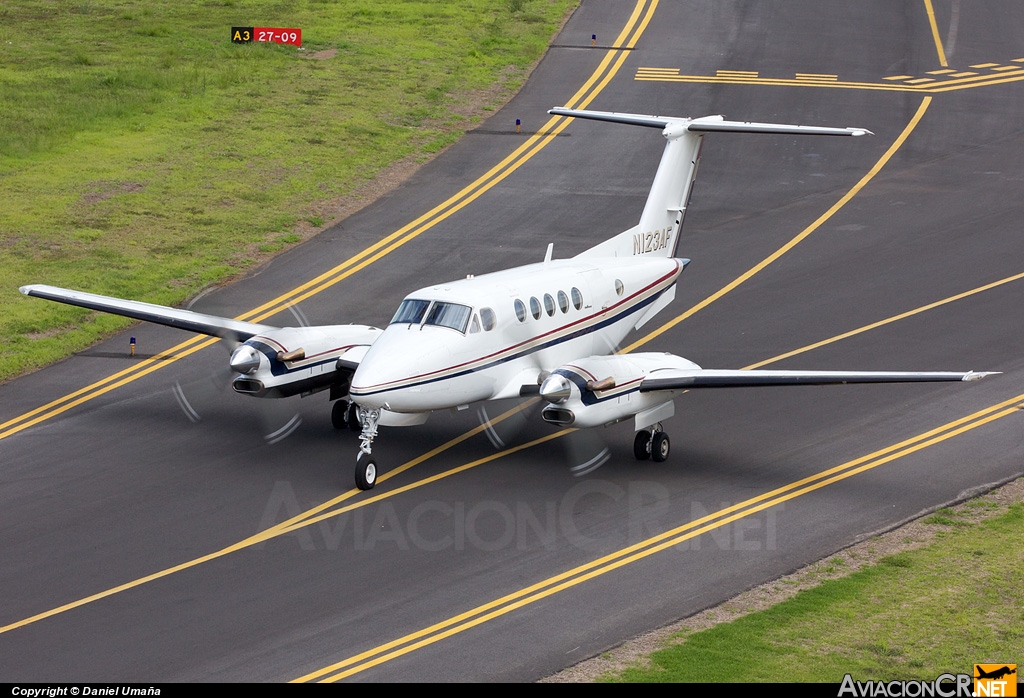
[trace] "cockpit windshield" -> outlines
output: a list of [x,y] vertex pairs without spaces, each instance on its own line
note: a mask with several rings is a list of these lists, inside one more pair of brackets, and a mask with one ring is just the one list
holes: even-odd
[[422,321],[430,302],[426,300],[406,299],[401,304],[391,322],[392,324],[401,323],[407,323],[418,324]]
[[470,307],[458,304],[438,301],[433,304],[426,319],[425,324],[447,327],[465,333],[472,311]]
[[404,299],[400,306],[392,319],[391,324],[411,323],[445,327],[465,333],[472,313],[472,307],[447,302],[412,299]]

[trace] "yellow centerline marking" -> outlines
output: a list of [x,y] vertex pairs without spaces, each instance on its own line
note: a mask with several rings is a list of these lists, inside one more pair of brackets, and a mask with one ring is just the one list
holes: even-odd
[[759,512],[899,459],[1010,415],[1019,413],[1024,404],[1024,394],[1012,398],[903,441],[715,512],[544,580],[450,618],[297,678],[294,682],[322,681],[333,682],[363,671],[462,632],[597,577],[643,559],[726,524]]
[[[347,672],[330,677],[328,680],[336,680],[383,662],[393,657],[408,653],[414,649],[430,644],[438,640],[479,624],[494,617],[504,614],[540,599],[576,585],[593,577],[604,573],[638,560],[665,549],[673,546],[689,538],[711,530],[716,527],[733,520],[744,517],[768,507],[773,506],[786,500],[809,492],[841,480],[895,459],[899,458],[929,446],[993,421],[1009,414],[1016,413],[1020,407],[1019,403],[1024,400],[1024,396],[1018,396],[1017,398],[986,409],[969,416],[943,426],[937,429],[909,440],[900,443],[843,465],[824,472],[780,489],[752,499],[740,504],[704,518],[709,520],[717,518],[717,520],[702,527],[694,529],[693,527],[699,525],[704,520],[699,520],[695,522],[691,522],[671,531],[625,550],[628,552],[635,548],[642,546],[648,546],[655,541],[671,535],[675,535],[680,532],[689,530],[679,537],[666,541],[630,556],[629,557],[617,560],[602,569],[595,570],[583,576],[573,579],[558,586],[543,590],[532,596],[522,600],[506,608],[494,612],[485,616],[476,618],[460,626],[453,628],[449,628],[446,632],[413,645],[404,648],[383,657],[378,657],[360,667],[356,667]],[[505,455],[526,449],[538,444],[558,437],[567,432],[557,432],[557,433],[494,455],[473,462],[460,467],[450,472],[441,474],[424,480],[419,483],[401,488],[393,492],[383,494],[376,497],[370,498],[340,510],[336,510],[329,513],[314,517],[314,514],[340,502],[356,493],[355,491],[351,491],[312,510],[306,512],[251,537],[217,552],[211,554],[155,574],[140,579],[135,582],[120,586],[107,591],[87,598],[75,603],[60,608],[8,626],[0,627],[0,633],[5,632],[16,627],[20,627],[36,620],[51,616],[63,611],[80,606],[92,601],[97,600],[143,583],[201,563],[257,543],[278,535],[294,531],[300,526],[309,525],[330,516],[334,516],[357,507],[358,506],[363,506],[386,497],[395,495],[437,480],[447,476],[456,472],[461,472],[469,468],[483,463],[490,462]],[[868,181],[872,178],[891,156],[891,153],[902,144],[906,137],[920,119],[927,107],[930,98],[926,97],[914,118],[897,141],[890,149],[883,158],[848,195],[813,224],[811,228],[806,230],[800,235],[767,260],[727,287],[723,291],[688,311],[685,316],[691,315],[702,307],[705,307],[711,302],[738,285],[748,278],[789,249],[809,234],[818,226],[830,217],[856,193]],[[1024,274],[1002,280],[978,289],[954,296],[906,313],[900,316],[855,330],[840,336],[840,338],[853,335],[893,321],[896,319],[908,316],[952,301],[999,285],[1019,278],[1024,277]],[[440,452],[457,444],[478,433],[484,427],[480,427],[470,431],[440,447],[408,463],[400,469],[393,471],[389,476],[397,475],[400,472],[408,469],[417,463],[427,459]],[[839,474],[825,480],[820,480],[820,478],[831,473],[843,470],[850,466],[892,451],[898,451],[898,452],[844,473]],[[621,551],[615,555],[606,557],[600,560],[594,561],[569,572],[557,576],[551,579],[564,579],[575,574],[580,570],[594,568],[595,566],[603,564],[606,560],[620,556],[624,552]],[[804,482],[818,479],[819,482],[809,485],[801,489],[796,490],[781,498],[770,499],[775,493],[794,488]],[[974,423],[966,425],[942,435],[926,441],[920,442],[921,440],[934,434],[938,434],[945,430],[957,425],[964,424],[975,419],[979,420]],[[614,74],[614,73],[623,63],[625,56],[621,56],[617,62],[613,70],[612,74],[605,77],[600,86],[604,87]],[[371,652],[378,655],[380,650],[385,647],[389,648],[397,646],[399,644],[404,644],[410,636],[406,636],[406,638],[400,639]],[[335,670],[332,668],[328,668],[302,678],[301,680],[307,680],[318,675],[322,676]],[[805,348],[766,361],[756,365],[762,365],[768,362],[806,351],[810,350],[810,348]],[[214,344],[218,340],[205,340],[202,345],[193,347],[188,353],[191,353],[207,346]],[[95,384],[97,385],[114,380],[118,377],[130,372],[134,369],[129,369],[106,379],[102,382]],[[634,346],[639,346],[661,333],[661,331],[651,334],[633,345]],[[363,654],[341,663],[331,666],[347,665],[369,654],[364,652]],[[719,518],[725,513],[729,511],[734,511],[742,508],[742,511],[727,518]],[[456,619],[460,619],[479,614],[475,611],[457,616]],[[811,347],[819,346],[839,340],[837,337],[832,339],[823,341]],[[180,356],[162,357],[164,363],[181,358]],[[107,391],[132,380],[134,378],[121,381],[115,385],[107,388]],[[190,342],[183,343],[174,349],[186,347],[198,341],[194,339]],[[432,628],[413,634],[422,638],[423,634],[439,626],[432,626]],[[548,134],[542,134],[546,139],[545,143],[550,141],[554,132],[548,131]],[[528,591],[548,585],[547,582],[531,586]],[[672,325],[677,324],[684,316],[679,316],[669,324]],[[67,396],[70,398],[85,392],[87,388]],[[545,130],[550,127],[554,127],[556,120],[552,119],[546,127]],[[638,4],[633,16],[635,16],[643,4],[643,0]],[[249,312],[254,313],[265,308],[275,302],[272,302],[260,308]],[[48,406],[43,407],[28,414],[37,414]],[[645,19],[643,26],[645,26],[650,19],[650,12]],[[0,426],[0,430],[6,427],[12,422],[6,422]],[[147,373],[157,369],[160,366],[155,366],[148,369]],[[0,432],[0,439],[9,434],[6,432]],[[765,500],[760,504],[751,505],[759,500]],[[588,103],[593,99],[594,95],[585,101]],[[1012,407],[998,411],[1002,407],[1006,407],[1012,405]],[[987,418],[981,419],[977,418],[988,414]],[[634,38],[632,43],[635,44],[636,39],[639,35],[639,33]],[[611,52],[606,57],[606,61],[610,58]],[[147,360],[155,364],[155,360]],[[377,259],[384,254],[378,254]],[[653,11],[654,3],[651,7],[651,11]],[[279,308],[272,312],[279,312]],[[241,320],[247,316],[240,316]],[[897,450],[906,447],[903,451]],[[564,128],[564,123],[559,129]],[[363,266],[371,262],[367,261]],[[387,477],[381,477],[382,481]],[[451,625],[447,621],[445,625]],[[81,401],[74,403],[81,404]],[[65,407],[62,411],[70,407]],[[995,414],[990,414],[995,410]],[[446,216],[451,214],[447,212]],[[352,259],[358,259],[358,256]],[[620,42],[616,41],[616,45]],[[508,174],[506,173],[502,178]]]
[[[417,235],[442,218],[437,218],[427,226],[428,221],[452,206],[465,206],[460,200],[470,196],[474,199],[510,172],[501,173],[504,167],[517,167],[535,154],[554,137],[554,124],[559,132],[571,119],[552,117],[542,130],[549,133],[535,135],[482,177],[439,206],[343,263],[281,296],[235,318],[258,322],[276,313],[297,298],[305,298],[331,285],[331,278],[357,264],[360,269],[403,243],[400,238],[410,232]],[[0,440],[158,370],[170,363],[219,342],[216,338],[193,337],[157,357],[151,358],[17,417],[0,424]],[[311,516],[357,494],[359,490],[351,490],[342,495],[257,535],[213,553],[12,624],[0,627],[0,634],[202,563],[262,541],[302,518]],[[565,105],[583,108],[595,98],[621,67],[629,52],[616,49],[608,51],[594,72]],[[619,46],[628,38],[627,47],[632,49],[648,25],[659,0],[638,0],[614,45]],[[382,482],[444,451],[482,431],[483,427],[478,427],[380,477]],[[513,410],[492,421],[497,422],[511,414]]]
[[[0,634],[8,632],[86,605],[159,579],[200,565],[333,516],[372,504],[395,495],[436,481],[444,477],[540,444],[563,435],[561,431],[469,463],[437,476],[431,477],[392,491],[361,499],[355,504],[332,511],[327,515],[316,515],[353,497],[362,492],[354,488],[336,497],[231,545],[202,556],[159,571],[0,627]],[[460,435],[410,461],[379,479],[383,481],[463,442],[482,431],[485,426],[479,426]],[[496,423],[525,408],[528,405],[521,405],[490,421]]]
[[875,322],[819,342],[743,367],[748,370],[758,368],[807,352],[910,317],[927,311],[1024,278],[1024,273],[1020,273],[919,307],[880,321]]
[[[283,310],[289,305],[311,297],[370,265],[463,208],[500,182],[544,148],[572,120],[557,116],[551,118],[538,132],[481,177],[441,204],[335,267],[291,290],[235,318],[244,321],[261,322]],[[0,424],[0,439],[6,438],[149,374],[195,352],[216,344],[218,340],[204,337],[193,337],[155,356]],[[625,50],[614,49],[607,51],[598,67],[564,106],[584,108],[597,96],[620,69],[628,54]],[[650,21],[658,0],[637,0],[635,7],[614,45],[633,48]]]
[[752,268],[715,293],[624,349],[620,353],[628,353],[645,344],[730,292],[777,260],[814,232],[844,206],[872,180],[902,145],[920,121],[931,102],[931,97],[925,97],[915,114],[902,132],[883,155],[867,173],[837,202],[800,233]]
[[[387,492],[365,497],[356,502],[337,509],[332,509],[357,495],[361,492],[353,489],[243,540],[217,551],[35,615],[17,622],[0,627],[1,634],[88,604],[147,583],[200,565],[278,536],[294,532],[304,527],[421,487],[453,475],[564,436],[575,430],[570,429],[553,433],[535,440],[467,463]],[[1024,278],[1024,272],[949,297],[836,336],[765,360],[745,367],[749,369],[761,367],[862,333]],[[487,427],[480,425],[419,456],[396,468],[380,478],[382,482],[442,453],[482,432]],[[947,428],[959,427],[973,419],[971,415],[914,438],[925,439],[933,437]],[[534,401],[528,401],[492,419],[491,424],[498,423],[529,406]],[[837,466],[818,475],[795,483],[789,487],[803,485],[817,477],[833,475],[845,466]],[[742,508],[746,504],[739,504],[710,516],[715,516]],[[983,414],[1005,407],[1006,402],[975,414]],[[775,491],[747,501],[758,501],[782,490]],[[914,439],[893,446],[889,450],[909,445]]]
[[667,72],[671,69],[657,72],[650,68],[639,68],[633,78],[637,81],[774,86],[809,87],[821,87],[835,89],[848,89],[897,92],[915,92],[928,94],[988,86],[1024,80],[1024,70],[1016,66],[1007,66],[1004,72],[981,75],[971,72],[954,73],[941,80],[930,78],[917,78],[911,75],[901,75],[884,77],[891,84],[881,83],[842,81],[823,78],[759,78],[754,76],[732,75],[719,73],[714,76],[684,75]]
[[[790,250],[829,218],[847,202],[876,174],[903,142],[919,121],[930,102],[930,98],[925,98],[914,117],[890,148],[861,181],[814,223],[762,262],[718,292],[628,347],[624,353],[643,345],[732,290]],[[140,579],[101,593],[38,615],[17,623],[0,628],[0,634],[7,631],[79,606],[115,593],[193,566],[263,540],[262,533],[256,536],[224,549],[198,559]],[[394,470],[382,477],[381,481],[394,476],[433,456],[478,432],[480,427]],[[313,515],[356,494],[356,489],[317,507],[290,521],[279,525],[278,528]],[[103,388],[102,393],[135,379],[136,376],[124,378],[121,382]],[[56,409],[63,411],[92,397],[84,395],[80,400]],[[214,343],[219,340],[209,339],[201,345],[190,349],[189,353]],[[652,3],[641,29],[647,25],[656,3]],[[4,432],[0,432],[0,437],[21,429],[28,425],[23,425]],[[158,366],[150,366],[145,372],[156,371]],[[48,417],[44,416],[30,423],[34,423]],[[640,33],[631,39],[634,44]],[[637,16],[635,11],[631,21]]]
[[944,67],[948,65],[941,39],[940,38],[934,11],[931,0],[924,0],[931,30],[938,55],[939,63]]

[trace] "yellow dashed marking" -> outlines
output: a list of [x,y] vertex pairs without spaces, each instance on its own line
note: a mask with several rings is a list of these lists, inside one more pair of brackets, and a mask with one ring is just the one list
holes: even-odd
[[996,63],[984,63],[982,64],[971,65],[970,67],[975,69],[992,68],[1000,64]]

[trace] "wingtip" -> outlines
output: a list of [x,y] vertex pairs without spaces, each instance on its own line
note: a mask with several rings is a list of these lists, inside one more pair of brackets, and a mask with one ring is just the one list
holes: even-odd
[[965,382],[979,380],[986,377],[994,375],[998,375],[1003,372],[982,372],[968,371],[961,380]]

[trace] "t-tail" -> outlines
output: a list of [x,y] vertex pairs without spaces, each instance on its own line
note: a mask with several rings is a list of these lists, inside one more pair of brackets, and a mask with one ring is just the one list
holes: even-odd
[[840,128],[728,121],[721,116],[708,116],[694,119],[560,108],[553,108],[550,114],[620,123],[661,129],[667,142],[638,225],[582,253],[577,257],[626,257],[640,255],[675,257],[682,223],[689,203],[699,163],[704,133],[713,132],[861,136],[872,132],[862,128]]

